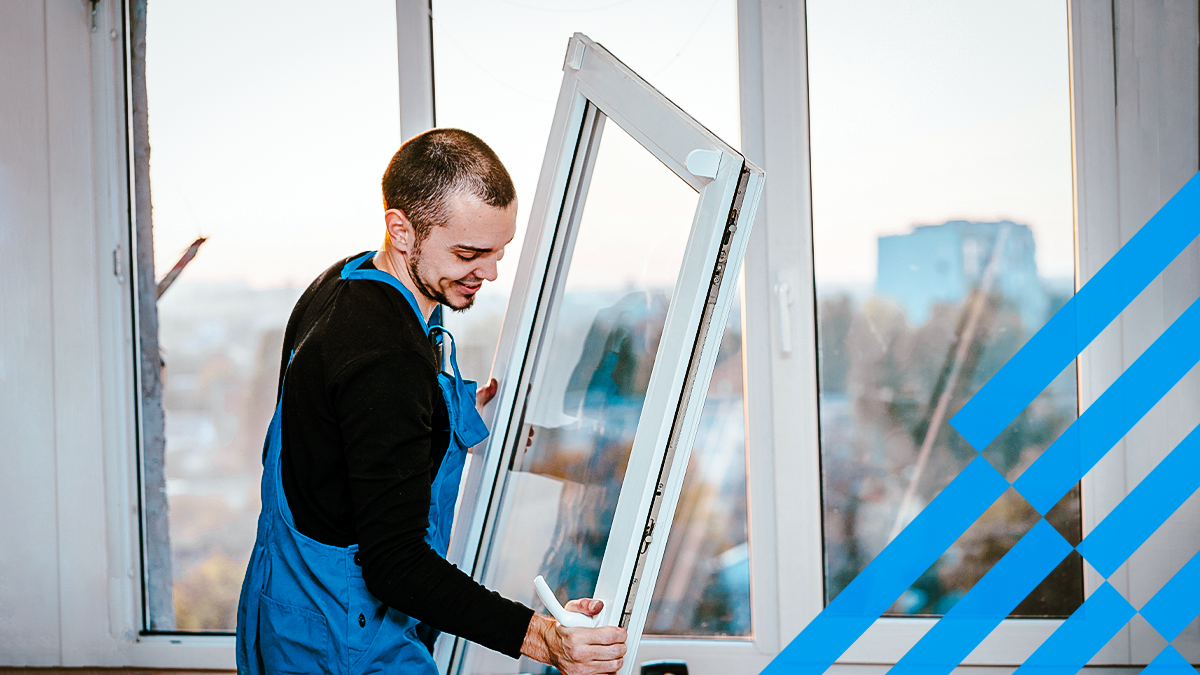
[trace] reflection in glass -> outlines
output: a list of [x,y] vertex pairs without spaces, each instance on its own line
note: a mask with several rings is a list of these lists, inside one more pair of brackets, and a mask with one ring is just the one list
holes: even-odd
[[431,4],[437,125],[466,129],[482,137],[502,158],[515,183],[518,195],[518,232],[499,267],[499,278],[482,289],[471,312],[447,314],[446,323],[459,344],[458,360],[465,378],[486,381],[490,370],[539,175],[561,81],[565,38],[577,31],[596,38],[633,70],[649,77],[656,88],[736,149],[739,136],[736,0],[718,0],[706,4],[703,12],[697,15],[694,0],[666,0],[617,4],[592,0],[555,0],[551,2],[497,2],[493,0],[438,0]]
[[[826,600],[832,600],[979,452],[1012,481],[1077,417],[1075,368],[1069,367],[987,448],[971,448],[948,423],[955,413],[1074,292],[1065,9],[1061,4],[1033,2],[906,5],[876,1],[809,0],[808,11],[816,293],[818,302],[819,391]],[[1012,489],[995,504],[891,607],[891,614],[944,614],[1041,516]],[[1082,603],[1082,562],[1074,553],[1013,612],[1017,616],[1066,616]],[[1045,516],[1070,543],[1080,542],[1079,494],[1076,488]]]
[[[564,37],[578,31],[599,39],[628,66],[652,79],[655,87],[735,148],[739,137],[736,20],[736,1],[718,0],[689,20],[680,20],[696,10],[689,0],[666,0],[609,7],[610,3],[558,0],[553,3],[500,3],[478,0],[439,0],[432,5],[437,123],[470,130],[482,136],[504,160],[518,188],[519,228],[525,227],[545,146],[531,141],[546,138],[561,80],[561,70],[544,66],[561,63]],[[745,488],[740,406],[740,354],[723,351],[714,384],[723,368],[737,368],[718,407],[716,383],[711,389],[685,482],[683,500],[695,490],[705,507],[677,513],[646,629],[660,633],[749,634],[749,576],[746,564],[733,561],[745,552]],[[504,313],[507,291],[523,237],[522,229],[508,249],[497,283],[485,285],[471,311],[445,317],[459,345],[458,361],[468,379],[487,380]],[[709,522],[699,549],[668,571],[678,540],[700,533],[699,521]],[[673,582],[689,595],[669,610],[663,595]],[[729,457],[730,473],[718,483],[705,466],[717,467],[726,461],[710,453]],[[736,307],[727,337],[740,332]]]
[[[587,197],[567,267],[558,280],[548,309],[527,399],[517,407],[523,419],[513,471],[508,475],[484,581],[491,589],[544,611],[533,591],[532,578],[541,573],[560,599],[592,597],[625,472],[697,202],[696,193],[610,120],[604,126]],[[477,649],[473,672],[490,672],[503,657]],[[522,670],[542,667],[529,661]]]
[[740,308],[735,302],[724,330],[717,360],[700,418],[700,422],[645,627],[646,635],[749,636],[751,632],[750,588],[746,476],[746,437],[744,415],[742,345]]

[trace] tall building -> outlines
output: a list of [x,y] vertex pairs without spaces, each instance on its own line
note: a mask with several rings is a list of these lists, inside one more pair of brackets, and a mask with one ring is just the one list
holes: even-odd
[[960,304],[983,280],[985,271],[992,260],[1001,232],[1006,231],[990,290],[1001,293],[1021,315],[1023,327],[1037,329],[1046,319],[1050,299],[1037,273],[1034,236],[1028,226],[1009,221],[975,222],[956,220],[937,225],[920,225],[907,234],[878,237],[877,294],[895,301],[904,308],[911,325],[920,325],[927,320],[934,304]]

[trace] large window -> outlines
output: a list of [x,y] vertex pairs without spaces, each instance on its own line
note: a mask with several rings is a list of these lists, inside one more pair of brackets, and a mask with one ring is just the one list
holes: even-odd
[[146,628],[152,631],[233,631],[240,585],[255,535],[263,438],[274,407],[284,325],[296,298],[318,273],[339,259],[378,246],[382,236],[379,179],[399,141],[395,6],[391,0],[374,0],[336,5],[273,1],[148,4],[146,60],[155,269],[160,280],[195,239],[207,237],[196,256],[157,301],[157,318],[143,311],[142,322],[157,320],[162,382],[161,400],[144,400],[143,419],[151,417],[160,404],[165,425],[165,446],[147,434],[143,441],[148,609]]
[[[799,511],[751,514],[751,486],[788,480],[761,472],[763,458],[784,468],[783,455],[819,454],[818,513],[804,516],[821,573],[801,580],[830,601],[979,451],[1012,480],[1077,416],[1076,370],[1069,368],[988,448],[970,449],[947,423],[956,411],[1075,290],[1066,9],[1050,0],[982,4],[809,0],[795,25],[805,25],[806,94],[788,102],[796,132],[810,143],[814,311],[798,312],[808,279],[748,268],[746,296],[733,302],[644,629],[647,636],[725,638],[723,644],[770,651],[795,620],[761,611],[759,592],[793,603],[785,580],[797,538],[779,528]],[[208,240],[156,304],[162,371],[161,405],[166,443],[143,442],[147,630],[229,632],[257,515],[262,435],[275,402],[282,330],[293,301],[314,276],[337,259],[379,245],[379,175],[399,143],[395,3],[375,0],[341,8],[254,3],[194,15],[171,3],[150,7],[147,56],[155,260],[159,279],[198,236]],[[729,144],[739,146],[738,104],[756,84],[738,82],[737,3],[505,3],[435,0],[431,7],[437,124],[474,131],[492,145],[517,181],[520,229],[499,272],[469,313],[448,315],[466,377],[483,381],[489,376],[546,146],[568,37],[586,31]],[[590,526],[612,506],[609,490],[623,468],[620,458],[594,470],[624,439],[616,421],[586,437],[579,422],[620,413],[582,381],[589,336],[633,288],[670,298],[662,260],[627,274],[582,260],[564,295],[563,360],[531,398],[533,439],[515,480],[563,484],[525,567],[491,571],[487,582],[516,597],[532,596],[529,569],[555,566],[560,597],[588,594],[604,533]],[[1011,490],[891,607],[894,616],[941,615],[1036,522],[1037,514]],[[1014,613],[1026,617],[1066,617],[1083,600],[1083,565],[1074,553]],[[595,190],[654,189],[655,162],[636,174],[636,153],[629,149],[621,171],[597,164]],[[651,246],[635,231],[605,228],[599,257],[635,260]],[[815,315],[816,378],[771,381],[775,365],[811,354],[802,333]],[[805,412],[785,386],[815,390],[820,444],[796,445]],[[1046,517],[1071,542],[1081,537],[1078,487]],[[755,426],[746,402],[789,406],[786,419]],[[778,257],[793,224],[777,216],[761,231]],[[622,157],[623,131],[610,123],[603,157]],[[656,227],[668,228],[672,203],[660,199]],[[775,312],[790,308],[787,350]],[[791,181],[807,194],[808,182],[780,172],[768,182]],[[802,208],[789,216],[808,231]],[[648,330],[649,313],[629,333]],[[761,493],[783,505],[793,496]]]
[[[982,3],[807,0],[814,258],[817,311],[825,599],[832,600],[979,451],[1010,482],[1020,475],[1077,416],[1076,372],[1072,365],[986,448],[971,448],[946,422],[1075,291],[1066,3],[1039,0]],[[943,615],[1042,516],[1011,489],[956,542],[889,610],[896,615]],[[1016,616],[1067,617],[1083,601],[1083,565],[1074,552],[1013,611]],[[1072,544],[1081,541],[1080,496],[1077,486],[1045,518]]]
[[[221,632],[233,630],[240,581],[255,533],[262,437],[275,402],[282,332],[292,305],[309,281],[337,258],[378,246],[378,177],[399,142],[395,4],[376,0],[333,11],[321,5],[256,3],[252,6],[212,6],[199,16],[173,4],[154,4],[148,13],[146,62],[155,275],[161,281],[194,241],[205,238],[194,258],[141,319],[159,338],[161,393],[143,401],[142,420],[161,419],[163,435],[145,434],[142,450],[146,629],[152,632]],[[524,228],[548,131],[564,44],[574,30],[591,27],[652,76],[667,92],[730,142],[737,145],[736,51],[732,2],[715,2],[701,13],[679,4],[613,11],[604,6],[499,7],[447,1],[433,5],[438,125],[470,129],[492,144],[516,178]],[[740,319],[735,305],[726,333],[678,518],[677,533],[668,548],[651,633],[748,635],[750,623]],[[470,313],[451,317],[464,373],[475,380],[487,378],[512,275],[507,263],[497,284]],[[664,42],[628,30],[685,14]],[[503,34],[503,66],[486,52]],[[504,105],[478,107],[480,95]],[[520,232],[507,260],[517,260]],[[713,95],[714,83],[728,95]]]
[[[312,278],[336,259],[378,246],[378,177],[400,142],[394,2],[375,0],[337,9],[296,3],[213,6],[199,15],[173,4],[153,4],[147,15],[146,71],[156,279],[161,280],[197,238],[207,239],[142,320],[156,329],[161,360],[162,394],[143,401],[143,420],[161,414],[164,433],[159,441],[148,433],[142,446],[146,629],[152,632],[226,632],[234,628],[238,591],[255,532],[263,434],[274,406],[282,332],[292,305]],[[438,125],[470,129],[492,144],[517,180],[523,232],[550,123],[564,44],[573,31],[592,26],[714,130],[737,145],[736,51],[732,2],[715,2],[703,12],[686,12],[683,4],[615,12],[603,7],[499,7],[447,1],[433,5]],[[726,333],[672,539],[649,631],[674,634],[748,635],[750,623],[740,319],[735,305]],[[507,260],[498,283],[470,312],[450,318],[465,376],[486,381],[512,276]],[[628,29],[685,13],[688,21],[674,24],[669,40],[654,42]],[[503,35],[503,66],[487,55],[488,44]],[[520,231],[507,259],[519,257]],[[479,107],[480,95],[504,104]],[[728,95],[712,95],[715,83]]]

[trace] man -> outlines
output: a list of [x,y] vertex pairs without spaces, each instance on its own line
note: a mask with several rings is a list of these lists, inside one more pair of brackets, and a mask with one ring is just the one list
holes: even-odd
[[[487,430],[477,412],[475,384],[463,381],[451,355],[451,373],[444,372],[434,343],[453,339],[428,321],[440,304],[460,312],[470,307],[483,282],[497,279],[497,264],[515,233],[516,197],[511,178],[494,153],[479,138],[458,129],[435,129],[408,140],[392,159],[383,178],[385,237],[383,248],[339,261],[315,280],[296,303],[285,334],[277,409],[264,445],[263,510],[239,605],[237,641],[238,673],[437,673],[430,652],[438,631],[447,631],[514,657],[524,654],[570,675],[613,673],[621,667],[626,632],[619,628],[567,628],[481,586],[444,559],[466,449],[486,438]],[[567,608],[594,616],[603,606],[598,600],[575,600]],[[495,381],[477,394],[483,403],[495,393]]]

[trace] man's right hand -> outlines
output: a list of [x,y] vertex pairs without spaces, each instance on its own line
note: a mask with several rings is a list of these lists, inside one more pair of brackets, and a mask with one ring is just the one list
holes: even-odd
[[[608,626],[596,628],[564,627],[551,617],[535,614],[530,623],[521,652],[533,659],[553,666],[565,675],[604,675],[617,672],[621,668],[626,650],[627,632],[623,628]],[[573,600],[566,605],[566,609],[594,616],[603,608],[602,600]]]

